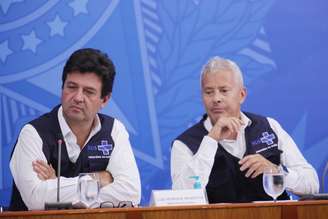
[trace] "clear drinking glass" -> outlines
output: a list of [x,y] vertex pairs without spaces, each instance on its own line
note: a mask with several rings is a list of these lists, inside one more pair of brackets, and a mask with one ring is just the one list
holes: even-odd
[[84,203],[86,206],[91,207],[96,206],[94,205],[99,205],[98,200],[100,187],[98,175],[95,173],[81,173],[79,174],[78,183],[78,193],[80,202]]
[[267,194],[273,198],[274,202],[276,202],[278,196],[279,196],[284,192],[285,188],[285,178],[283,170],[279,166],[278,170],[268,169],[264,171],[263,176],[263,187],[266,193]]

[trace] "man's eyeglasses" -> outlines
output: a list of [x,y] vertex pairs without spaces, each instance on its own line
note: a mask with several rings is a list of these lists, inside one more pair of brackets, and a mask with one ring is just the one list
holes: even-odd
[[108,201],[104,201],[106,202],[102,202],[100,205],[100,208],[125,208],[134,207],[133,203],[130,201],[121,201],[116,205],[113,204],[115,203]]

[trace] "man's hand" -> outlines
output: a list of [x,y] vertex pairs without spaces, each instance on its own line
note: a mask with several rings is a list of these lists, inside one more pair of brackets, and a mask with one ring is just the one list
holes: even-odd
[[34,170],[37,174],[38,178],[43,181],[50,179],[55,179],[56,177],[55,171],[51,165],[51,164],[49,165],[45,162],[41,160],[36,160],[32,162],[33,171]]
[[274,164],[259,154],[255,154],[251,155],[248,155],[239,161],[240,166],[241,164],[240,170],[243,171],[247,169],[248,169],[245,175],[247,177],[255,178],[256,177],[264,172],[265,170],[270,169],[274,171],[278,171],[278,169],[277,165]]
[[209,136],[214,139],[218,141],[224,139],[236,139],[238,133],[240,129],[240,128],[243,124],[242,120],[238,119],[240,118],[232,117],[221,117],[223,118],[219,118],[211,130],[208,135]]
[[99,171],[101,172],[96,172],[98,176],[100,184],[100,187],[103,187],[113,182],[113,178],[110,172],[106,171]]

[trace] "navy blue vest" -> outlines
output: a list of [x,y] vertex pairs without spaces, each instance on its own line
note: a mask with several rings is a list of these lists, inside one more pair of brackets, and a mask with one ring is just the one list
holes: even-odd
[[[105,170],[108,164],[114,146],[114,142],[111,135],[114,120],[113,118],[102,114],[98,114],[101,122],[101,130],[92,137],[82,149],[76,162],[74,163],[70,161],[66,147],[65,142],[62,143],[61,160],[61,176],[68,177],[74,177],[83,172],[93,172]],[[38,118],[29,123],[36,129],[43,142],[42,149],[49,165],[50,163],[56,171],[57,176],[58,146],[58,140],[63,139],[58,120],[58,112],[59,106],[57,106],[49,113],[45,114]],[[10,206],[10,210],[27,210],[27,208],[23,201],[19,192],[14,182],[13,183],[13,188]]]
[[[253,179],[245,177],[246,170],[242,172],[240,171],[239,158],[235,157],[229,153],[219,144],[216,153],[214,162],[206,189],[209,203],[230,202],[247,202],[259,200],[272,200],[272,198],[265,193],[262,184],[262,174],[259,176]],[[246,148],[246,152],[244,156],[251,154],[259,153],[274,164],[279,165],[280,163],[280,155],[282,151],[278,149],[278,138],[270,126],[270,125],[266,118],[261,116],[249,113],[245,113],[252,122],[245,130]],[[194,155],[197,151],[204,136],[208,134],[208,132],[204,126],[204,122],[207,116],[205,115],[202,120],[181,134],[177,139],[181,141],[188,146]],[[285,192],[277,199],[289,199],[287,193]]]

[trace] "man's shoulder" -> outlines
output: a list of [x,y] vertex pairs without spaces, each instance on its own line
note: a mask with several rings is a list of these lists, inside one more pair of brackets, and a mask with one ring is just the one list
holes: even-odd
[[204,120],[206,119],[203,117],[200,121],[188,128],[177,137],[176,140],[182,140],[186,138],[201,138],[206,135],[207,135],[208,131],[206,129],[204,125]]
[[249,128],[254,129],[260,129],[264,127],[270,127],[274,130],[282,129],[278,121],[270,117],[265,116],[253,113],[246,112],[242,112],[251,120],[251,126],[250,124]]
[[258,114],[247,112],[243,112],[247,117],[248,118],[251,120],[251,127],[258,126],[256,125],[263,124],[267,124],[269,125],[268,117]]
[[111,116],[105,114],[99,113],[98,114],[99,118],[102,125],[105,125],[103,124],[113,126],[114,122],[116,123],[120,121],[119,120]]
[[203,117],[199,122],[190,127],[177,137],[175,140],[181,141],[183,143],[195,154],[197,151],[201,142],[205,135],[209,134],[204,125],[204,120],[205,122],[206,117]]
[[245,111],[243,111],[243,112],[248,118],[252,120],[253,119],[258,119],[262,120],[263,119],[267,120],[267,117],[259,114]]
[[111,116],[99,113],[98,112],[99,119],[100,119],[103,131],[112,133],[113,132],[117,132],[126,131],[126,128],[122,122],[118,119]]
[[49,124],[49,122],[56,122],[57,120],[57,113],[60,106],[59,105],[55,107],[49,112],[45,113],[38,117],[34,119],[29,122],[28,123],[35,127],[42,126],[46,125],[44,124]]

